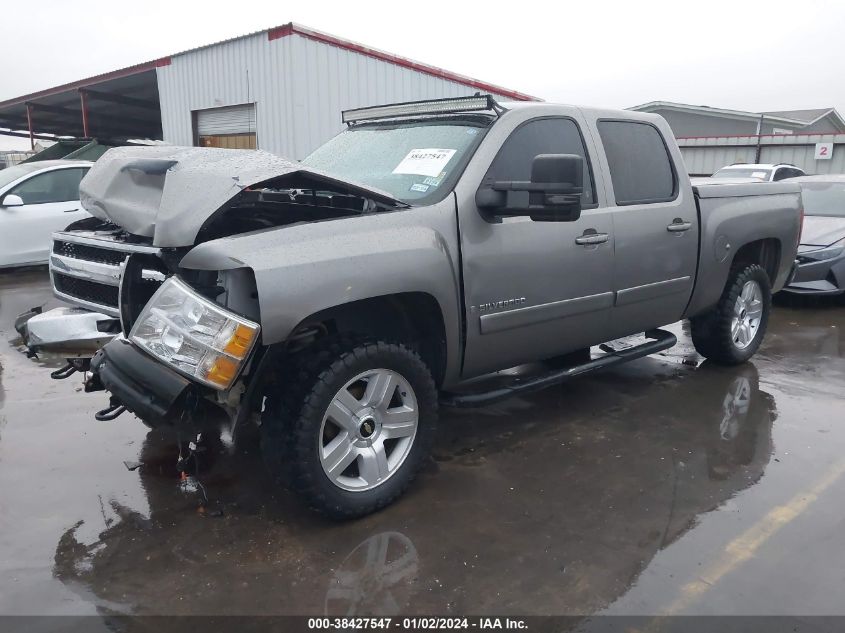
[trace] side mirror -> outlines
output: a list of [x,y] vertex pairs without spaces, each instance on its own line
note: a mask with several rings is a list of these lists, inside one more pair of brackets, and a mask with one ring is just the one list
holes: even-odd
[[[476,194],[476,206],[496,218],[520,216],[527,216],[536,221],[574,221],[580,218],[581,206],[581,195],[583,191],[583,160],[579,155],[565,154],[540,154],[532,160],[531,181],[495,181],[483,183]],[[513,204],[511,200],[511,192],[528,192],[527,204]]]
[[15,194],[7,194],[3,199],[1,204],[0,202],[0,207],[14,207],[23,206],[24,202],[22,198]]

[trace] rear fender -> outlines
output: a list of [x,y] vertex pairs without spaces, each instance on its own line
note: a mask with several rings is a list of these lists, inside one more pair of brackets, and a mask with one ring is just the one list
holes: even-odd
[[738,260],[762,264],[770,276],[773,293],[782,288],[788,278],[795,257],[800,226],[800,195],[797,191],[765,195],[749,195],[719,198],[715,197],[698,199],[702,230],[696,285],[685,315],[691,317],[706,311],[717,303],[726,285],[731,267]]

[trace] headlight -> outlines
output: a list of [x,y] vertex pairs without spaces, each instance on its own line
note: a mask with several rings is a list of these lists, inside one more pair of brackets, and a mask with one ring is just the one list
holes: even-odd
[[227,389],[234,381],[258,337],[260,326],[228,311],[199,295],[183,282],[171,276],[150,299],[130,331],[130,340],[154,356],[190,377],[217,389]]
[[833,259],[840,256],[845,250],[845,246],[840,242],[825,248],[810,251],[806,251],[799,253],[800,257],[810,261],[823,261]]

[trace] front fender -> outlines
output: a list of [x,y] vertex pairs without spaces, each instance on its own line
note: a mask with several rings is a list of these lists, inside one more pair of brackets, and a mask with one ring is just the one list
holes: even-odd
[[180,262],[180,267],[199,270],[224,270],[248,266],[254,272],[258,295],[263,344],[268,345],[285,340],[296,326],[315,313],[347,303],[396,293],[421,292],[434,296],[441,309],[450,352],[460,347],[459,281],[457,231],[452,197],[437,205],[308,224],[293,225],[206,242],[194,248]]

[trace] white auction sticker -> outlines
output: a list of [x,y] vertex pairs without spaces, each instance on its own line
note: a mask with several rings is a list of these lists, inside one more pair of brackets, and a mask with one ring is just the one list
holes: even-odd
[[420,149],[412,149],[393,171],[394,174],[402,174],[419,175],[432,177],[436,177],[440,175],[446,165],[456,152],[455,149],[422,148]]

